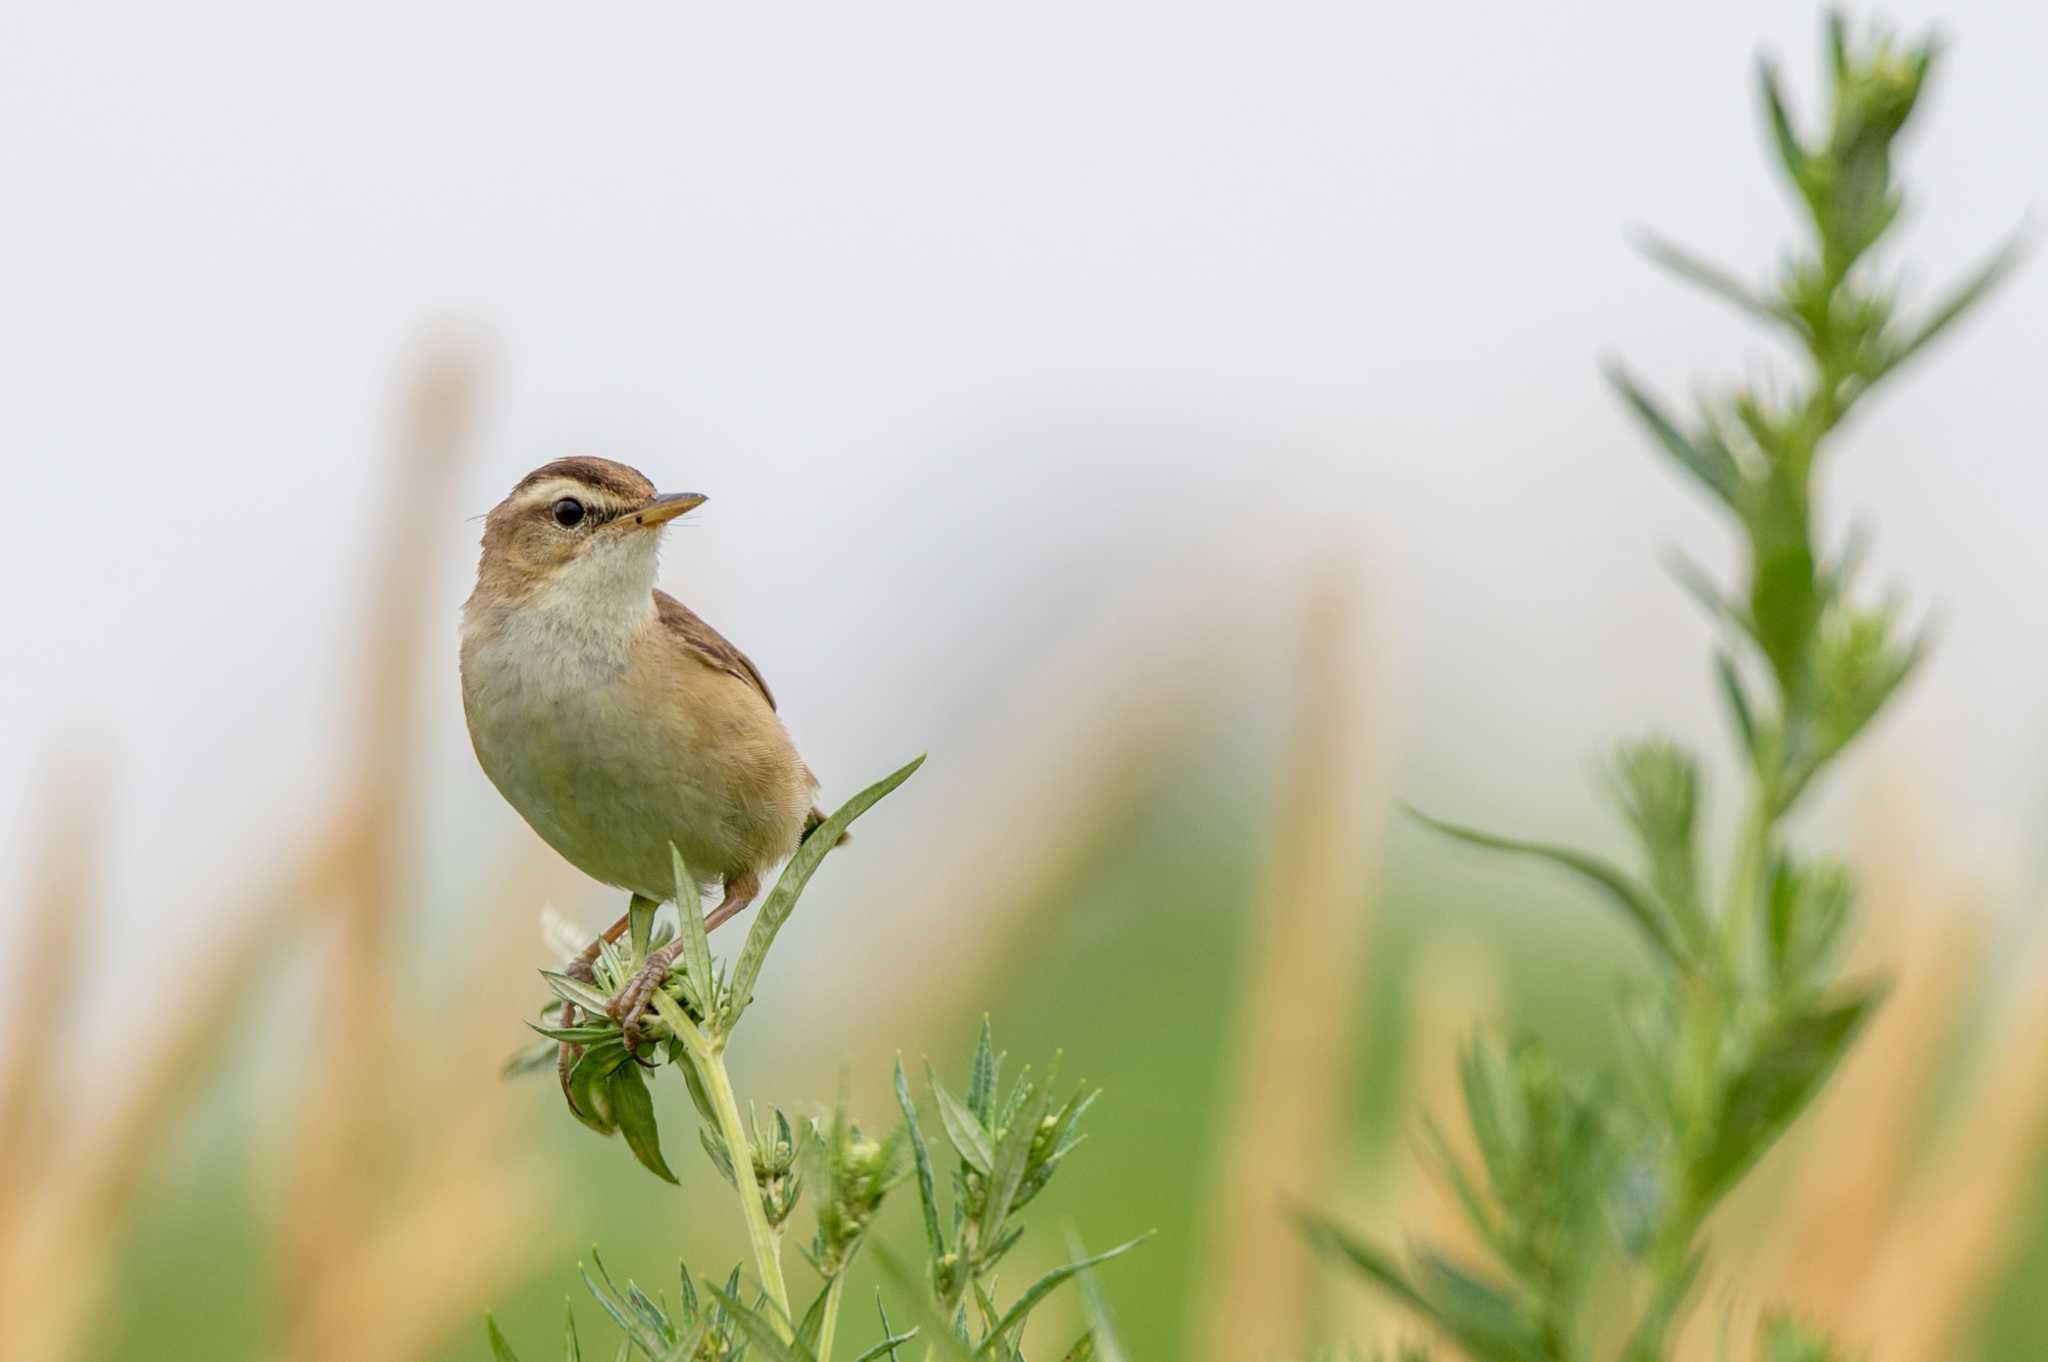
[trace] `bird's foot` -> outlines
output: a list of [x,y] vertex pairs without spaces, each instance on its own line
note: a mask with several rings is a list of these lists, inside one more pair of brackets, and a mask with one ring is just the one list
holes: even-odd
[[[570,1075],[575,1063],[582,1053],[582,1047],[564,1041],[558,1043],[557,1066],[558,1078],[565,1097],[574,1108],[574,1099],[570,1095]],[[594,943],[590,951],[568,963],[562,971],[566,976],[590,984],[595,981],[594,960],[596,948]],[[576,1025],[579,1019],[579,1011],[574,1004],[564,1002],[558,1017],[558,1027],[567,1028]]]
[[620,1027],[628,1053],[636,1051],[640,1042],[639,1024],[646,1012],[653,994],[663,984],[681,947],[681,941],[675,941],[650,953],[643,964],[609,1002],[607,1009],[609,1015]]

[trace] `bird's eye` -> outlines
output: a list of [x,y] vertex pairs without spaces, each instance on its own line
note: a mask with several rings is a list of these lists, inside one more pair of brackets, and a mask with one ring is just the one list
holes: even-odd
[[573,528],[585,519],[585,509],[582,503],[572,498],[563,498],[552,504],[551,512],[555,521],[564,528]]

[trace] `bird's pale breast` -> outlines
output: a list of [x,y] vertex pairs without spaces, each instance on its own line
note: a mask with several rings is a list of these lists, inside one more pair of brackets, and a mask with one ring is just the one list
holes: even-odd
[[668,843],[675,842],[702,885],[767,867],[794,849],[812,798],[812,782],[779,719],[752,688],[674,648],[652,622],[619,639],[593,638],[583,629],[572,644],[550,628],[544,612],[528,608],[495,619],[466,621],[463,651],[463,699],[479,761],[494,785],[545,841],[591,877],[660,899],[671,897]]

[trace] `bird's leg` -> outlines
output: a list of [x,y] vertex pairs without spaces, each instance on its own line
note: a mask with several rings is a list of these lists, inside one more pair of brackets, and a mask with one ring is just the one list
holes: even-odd
[[[582,982],[594,982],[594,965],[604,942],[615,941],[629,929],[630,912],[613,924],[565,966],[563,973]],[[583,1048],[567,1042],[560,1042],[558,1046],[557,1067],[559,1079],[566,1099],[569,1093],[569,1075]],[[558,1025],[565,1029],[576,1024],[579,1012],[575,1005],[565,1001],[558,1016]]]
[[[644,964],[612,999],[608,1011],[621,1028],[629,1054],[637,1047],[639,1023],[655,990],[661,986],[682,946],[682,937],[649,954]],[[712,930],[746,907],[758,893],[758,879],[751,871],[727,877],[721,902],[705,919],[706,931]],[[678,911],[696,911],[696,905],[678,905]]]

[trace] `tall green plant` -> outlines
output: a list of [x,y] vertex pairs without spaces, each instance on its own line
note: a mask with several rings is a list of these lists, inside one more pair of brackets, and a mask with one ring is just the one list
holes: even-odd
[[[1079,1139],[1079,1121],[1095,1095],[1081,1090],[1057,1101],[1051,1072],[1001,1087],[1002,1059],[984,1022],[963,1101],[927,1069],[932,1097],[958,1162],[951,1171],[950,1233],[943,1229],[938,1171],[899,1060],[894,1084],[904,1123],[872,1139],[848,1116],[844,1094],[828,1115],[796,1124],[781,1110],[743,1112],[724,1058],[729,1040],[750,1004],[770,951],[814,871],[855,819],[910,777],[922,757],[858,794],[810,835],[780,875],[731,965],[713,956],[690,871],[671,845],[682,948],[650,1003],[655,1015],[631,1042],[608,1013],[607,1001],[665,941],[655,902],[635,896],[624,943],[602,943],[592,983],[544,970],[554,1007],[568,1003],[572,1024],[529,1023],[542,1039],[508,1066],[513,1072],[553,1067],[558,1045],[576,1047],[565,1085],[569,1111],[603,1136],[617,1134],[645,1169],[673,1184],[645,1074],[670,1066],[680,1074],[701,1119],[699,1138],[709,1159],[737,1197],[751,1252],[752,1281],[739,1266],[722,1279],[696,1277],[683,1265],[673,1303],[613,1279],[594,1251],[583,1282],[621,1334],[617,1355],[657,1362],[832,1362],[838,1342],[846,1278],[891,1190],[915,1173],[930,1250],[922,1284],[888,1258],[883,1265],[907,1287],[918,1327],[898,1332],[878,1299],[881,1340],[854,1355],[855,1362],[891,1361],[918,1336],[928,1358],[1021,1362],[1023,1325],[1054,1288],[1135,1246],[1136,1241],[1055,1269],[1035,1281],[1007,1308],[996,1302],[994,1269],[1025,1232],[1017,1214],[1042,1190]],[[784,1237],[805,1190],[808,1163],[816,1230],[800,1251],[820,1282],[807,1307],[797,1312],[783,1264]],[[510,1340],[490,1321],[488,1339],[497,1362],[519,1362]],[[563,1357],[580,1362],[583,1348],[572,1313],[564,1329]]]
[[[1443,1172],[1493,1261],[1473,1264],[1428,1244],[1397,1258],[1314,1216],[1307,1231],[1480,1362],[1549,1362],[1615,1356],[1634,1362],[1662,1359],[1708,1265],[1707,1218],[1818,1093],[1884,994],[1882,980],[1845,977],[1835,963],[1856,898],[1847,867],[1791,846],[1784,825],[1805,794],[1892,700],[1927,651],[1894,602],[1866,603],[1854,589],[1860,544],[1823,545],[1815,507],[1823,458],[1852,411],[1978,302],[2014,261],[2008,247],[1927,312],[1911,320],[1875,254],[1901,213],[1893,156],[1934,62],[1935,44],[1854,38],[1840,16],[1828,22],[1829,96],[1824,126],[1802,133],[1788,111],[1775,70],[1765,63],[1759,82],[1777,160],[1803,208],[1805,238],[1770,283],[1757,288],[1660,240],[1648,244],[1652,258],[1788,340],[1802,359],[1800,376],[1782,384],[1720,386],[1678,415],[1617,366],[1610,381],[1659,451],[1706,491],[1737,533],[1743,567],[1730,587],[1681,562],[1681,580],[1722,629],[1712,671],[1739,748],[1747,809],[1718,877],[1709,877],[1699,838],[1704,785],[1698,760],[1676,743],[1656,738],[1622,745],[1610,768],[1610,789],[1641,854],[1637,871],[1573,849],[1501,837],[1424,817],[1424,823],[1463,842],[1549,862],[1587,883],[1619,910],[1657,965],[1654,979],[1625,998],[1627,1071],[1616,1080],[1573,1074],[1535,1036],[1473,1046],[1458,1075],[1478,1161],[1461,1162],[1439,1131],[1428,1132]],[[1765,1358],[1826,1358],[1828,1343],[1781,1319],[1756,1344]]]

